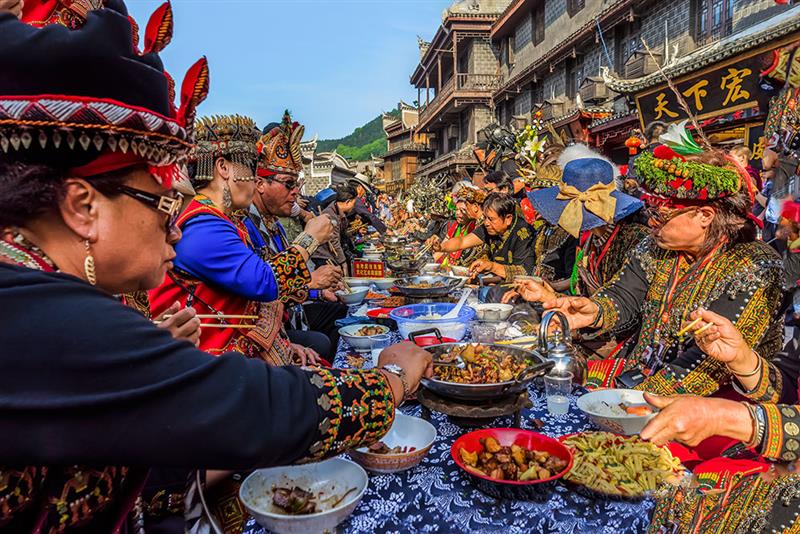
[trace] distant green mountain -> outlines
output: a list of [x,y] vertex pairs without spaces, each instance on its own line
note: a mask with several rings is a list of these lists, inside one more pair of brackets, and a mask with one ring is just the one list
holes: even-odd
[[[382,116],[380,115],[362,126],[357,128],[349,135],[341,139],[319,140],[317,146],[317,152],[329,152],[335,150],[344,157],[353,161],[368,161],[373,155],[379,157],[385,154],[387,150],[387,142],[382,123]],[[399,111],[395,110],[388,114],[399,116]]]

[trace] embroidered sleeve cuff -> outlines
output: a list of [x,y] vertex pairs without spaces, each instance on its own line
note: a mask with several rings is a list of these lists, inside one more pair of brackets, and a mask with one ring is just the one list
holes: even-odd
[[319,423],[314,442],[302,462],[310,462],[338,454],[350,449],[372,444],[385,435],[393,423],[395,410],[392,392],[388,382],[382,373],[370,370],[342,370],[316,369],[309,372],[311,384],[318,390]]
[[767,458],[793,462],[797,460],[800,447],[800,416],[797,406],[770,404],[762,404],[766,418],[764,437],[761,448],[761,453]]
[[777,403],[780,398],[780,393],[782,389],[782,375],[772,363],[762,359],[761,371],[758,377],[758,382],[752,390],[745,390],[735,379],[733,384],[736,391],[754,401],[764,403]]
[[285,251],[271,258],[269,262],[271,266],[279,288],[279,294],[281,301],[285,304],[289,304],[302,303],[308,300],[308,285],[311,281],[311,274],[302,255],[293,246]]
[[598,333],[603,333],[613,331],[619,319],[617,307],[613,300],[606,296],[598,294],[591,299],[596,304],[599,306],[603,319],[603,326]]

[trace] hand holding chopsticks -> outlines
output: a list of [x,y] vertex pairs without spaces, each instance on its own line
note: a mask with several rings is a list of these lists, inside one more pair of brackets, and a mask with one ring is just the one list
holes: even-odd
[[199,343],[200,333],[200,321],[194,309],[190,307],[184,307],[182,310],[180,303],[176,301],[159,317],[154,322],[160,328],[168,330],[175,339],[185,339],[196,345]]
[[758,375],[762,365],[762,359],[750,346],[736,327],[729,319],[716,313],[701,308],[689,314],[692,321],[682,328],[681,332],[691,332],[699,348],[710,357],[726,364],[731,373],[748,389],[752,389],[758,381]]

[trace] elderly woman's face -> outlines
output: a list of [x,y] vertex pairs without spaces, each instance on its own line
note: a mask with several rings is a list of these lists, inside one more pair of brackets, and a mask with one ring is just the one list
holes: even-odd
[[[139,290],[153,289],[161,284],[175,257],[174,246],[181,237],[180,229],[167,230],[169,215],[127,195],[121,195],[111,198],[97,194],[97,235],[92,247],[97,272],[98,286],[110,293],[121,293]],[[144,168],[132,172],[124,185],[159,196],[176,196],[172,192],[164,190]]]
[[649,218],[648,223],[652,230],[653,236],[660,248],[678,251],[692,251],[704,242],[708,228],[716,213],[713,208],[705,207],[692,207],[679,209],[649,208],[647,212]]

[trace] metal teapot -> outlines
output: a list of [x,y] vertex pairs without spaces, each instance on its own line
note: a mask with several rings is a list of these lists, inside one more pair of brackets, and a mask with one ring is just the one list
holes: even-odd
[[[587,360],[570,342],[571,336],[568,322],[565,316],[560,311],[547,311],[543,317],[539,329],[539,351],[546,358],[555,362],[554,372],[567,371],[573,374],[573,383],[583,386],[588,371]],[[549,324],[554,317],[558,319],[561,327],[561,334],[548,339]]]

